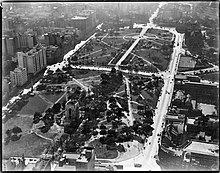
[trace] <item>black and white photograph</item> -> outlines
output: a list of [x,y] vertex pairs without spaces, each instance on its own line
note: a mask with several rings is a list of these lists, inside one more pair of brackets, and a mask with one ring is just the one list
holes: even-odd
[[90,1],[32,1],[1,1],[2,15],[2,146],[2,164],[1,171],[147,171],[219,171],[219,1],[120,1]]

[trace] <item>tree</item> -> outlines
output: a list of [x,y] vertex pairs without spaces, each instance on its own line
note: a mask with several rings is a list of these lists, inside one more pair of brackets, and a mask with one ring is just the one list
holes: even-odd
[[12,130],[13,133],[18,134],[16,133],[21,133],[22,131],[20,127],[16,126],[12,129]]
[[98,136],[98,131],[94,130],[92,133],[92,135],[96,136],[97,134]]
[[106,135],[107,134],[106,130],[101,130],[100,133],[100,135]]
[[57,103],[53,105],[52,110],[54,113],[58,113],[59,112],[61,108],[61,104],[59,103]]
[[112,68],[110,73],[112,74],[116,74],[116,69],[114,67]]
[[50,130],[50,126],[46,125],[48,126],[44,126],[40,128],[40,130],[42,133],[46,133]]
[[18,141],[21,137],[22,135],[17,136],[17,133],[16,135],[12,135],[11,137],[11,141]]
[[13,130],[9,129],[5,132],[8,137],[10,137],[12,132],[12,131]]
[[102,129],[102,130],[106,129],[106,126],[102,124],[101,123],[100,129]]

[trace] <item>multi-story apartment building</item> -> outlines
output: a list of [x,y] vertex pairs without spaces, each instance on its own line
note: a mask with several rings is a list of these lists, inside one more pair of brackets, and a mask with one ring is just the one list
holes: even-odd
[[23,68],[27,68],[27,73],[30,74],[36,74],[38,72],[47,65],[46,58],[46,48],[40,45],[38,45],[29,51],[25,53],[23,52],[19,52],[17,53],[18,61],[18,66]]
[[28,35],[24,34],[17,34],[15,38],[15,42],[16,48],[21,49],[28,48],[32,48],[34,47],[34,43],[33,36],[29,34]]
[[15,70],[10,72],[10,78],[13,86],[21,86],[25,83],[27,82],[27,72],[26,68],[18,67],[19,68],[15,68]]
[[15,51],[14,42],[14,38],[6,38],[6,42],[7,52],[8,55],[13,56]]

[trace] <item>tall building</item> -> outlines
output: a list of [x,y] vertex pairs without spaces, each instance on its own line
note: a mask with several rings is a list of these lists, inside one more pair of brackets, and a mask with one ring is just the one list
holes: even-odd
[[27,73],[26,68],[19,67],[14,70],[15,71],[10,71],[10,78],[13,86],[21,86],[25,83],[27,82]]
[[33,37],[30,35],[28,35],[27,38],[27,42],[28,48],[33,48],[34,46]]
[[22,34],[18,33],[15,37],[15,45],[17,49],[33,48],[34,46],[34,39],[32,35],[30,34],[26,35],[28,34]]
[[8,55],[9,55],[13,56],[15,51],[14,42],[14,38],[6,38],[6,42],[7,50]]
[[7,50],[6,39],[4,36],[2,39],[2,55],[6,56],[5,55],[7,54]]
[[18,61],[18,66],[23,68],[27,68],[27,73],[30,74],[30,73],[35,74],[45,67],[47,65],[46,58],[46,48],[40,45],[38,45],[26,53],[20,52],[17,53]]

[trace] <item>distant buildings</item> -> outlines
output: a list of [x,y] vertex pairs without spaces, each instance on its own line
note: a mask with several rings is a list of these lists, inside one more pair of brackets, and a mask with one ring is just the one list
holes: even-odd
[[27,73],[26,68],[19,67],[17,68],[13,71],[10,72],[10,78],[13,86],[21,86],[25,83],[27,82]]
[[23,52],[19,52],[17,53],[18,59],[18,66],[23,68],[27,68],[27,73],[30,74],[30,73],[35,75],[38,72],[42,69],[47,65],[46,56],[46,48],[40,45],[38,45],[29,51],[25,53]]
[[15,35],[4,35],[2,39],[2,54],[5,56],[11,56],[13,57],[16,53],[18,51],[31,49],[33,48],[35,44],[34,39],[34,35],[28,34],[24,34],[18,33]]
[[91,31],[96,25],[96,12],[93,10],[84,10],[82,11],[76,16],[72,18],[71,19],[69,23],[70,26],[77,28],[83,32],[85,34]]

